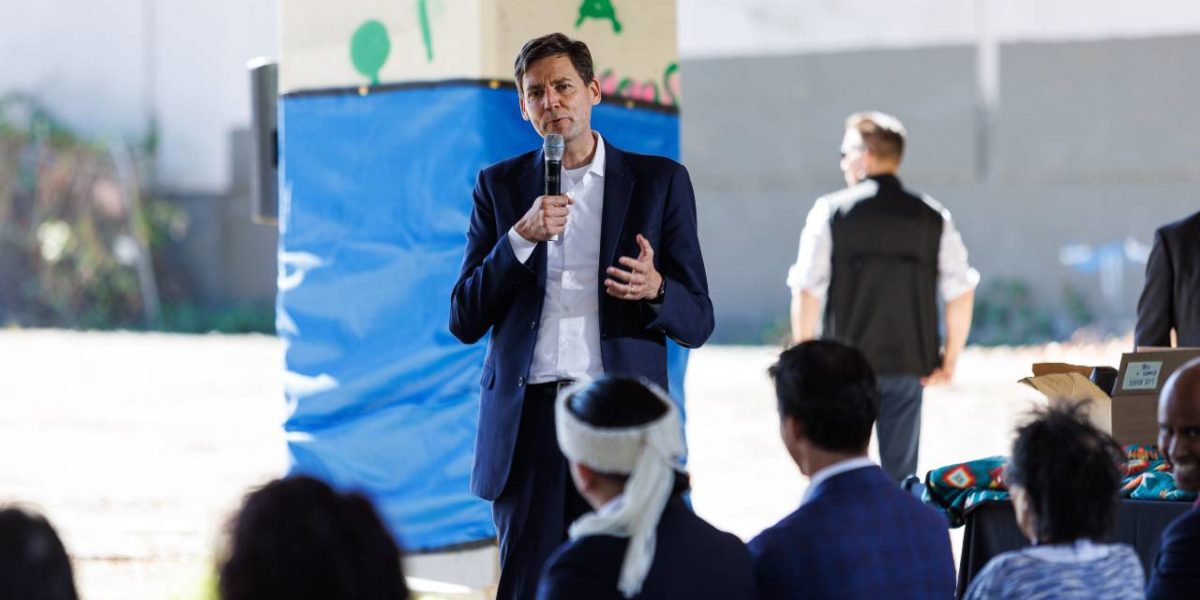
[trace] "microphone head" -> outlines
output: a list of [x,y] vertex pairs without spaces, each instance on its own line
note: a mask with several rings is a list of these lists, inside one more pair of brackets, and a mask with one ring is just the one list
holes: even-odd
[[565,145],[563,136],[559,134],[547,134],[544,139],[544,146],[545,160],[552,161],[561,161],[563,157],[565,149]]

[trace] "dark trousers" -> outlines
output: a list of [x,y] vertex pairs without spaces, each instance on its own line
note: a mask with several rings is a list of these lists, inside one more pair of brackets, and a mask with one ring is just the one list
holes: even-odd
[[898,482],[916,471],[920,436],[923,389],[919,377],[906,375],[878,376],[880,391],[880,409],[877,424],[877,433],[882,469]]
[[522,600],[535,598],[540,574],[551,553],[567,539],[567,529],[574,520],[591,510],[575,488],[570,475],[568,465],[557,445],[554,412],[556,389],[554,385],[531,385],[526,390],[510,475],[502,493],[493,503],[493,518],[498,532],[501,573],[496,600]]

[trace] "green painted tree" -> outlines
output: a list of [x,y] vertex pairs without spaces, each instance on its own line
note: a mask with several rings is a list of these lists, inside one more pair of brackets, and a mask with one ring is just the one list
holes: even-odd
[[584,0],[580,5],[578,17],[575,26],[577,30],[586,19],[598,19],[611,21],[613,32],[616,34],[620,34],[622,30],[622,26],[616,15],[616,11],[612,4],[611,0]]
[[390,43],[388,33],[385,26],[379,20],[368,20],[358,27],[351,40],[351,59],[356,71],[369,79],[371,85],[379,85],[379,74],[390,53]]

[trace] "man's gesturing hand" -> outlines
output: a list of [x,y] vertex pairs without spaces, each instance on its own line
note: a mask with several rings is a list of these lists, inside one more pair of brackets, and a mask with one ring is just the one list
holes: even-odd
[[570,197],[563,195],[556,196],[540,196],[535,200],[527,213],[516,223],[514,227],[518,235],[531,242],[543,242],[564,231],[567,222],[569,211],[568,206],[574,203]]
[[609,276],[604,283],[609,296],[627,300],[652,300],[656,298],[663,281],[661,276],[654,267],[654,252],[648,240],[639,233],[636,238],[641,251],[637,259],[622,256],[618,262],[629,270],[611,266],[606,270]]

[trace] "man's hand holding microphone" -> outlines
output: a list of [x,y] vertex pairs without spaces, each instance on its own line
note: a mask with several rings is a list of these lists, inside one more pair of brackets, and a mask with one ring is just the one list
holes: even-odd
[[531,242],[558,241],[558,235],[564,231],[569,213],[569,205],[574,202],[570,197],[561,194],[561,169],[565,148],[565,141],[562,135],[553,133],[545,135],[543,150],[543,160],[545,168],[544,185],[544,194],[535,199],[530,209],[514,226],[520,236]]
[[539,242],[550,241],[565,230],[569,214],[569,207],[574,201],[566,195],[543,195],[536,198],[530,209],[514,226],[518,235],[531,242]]

